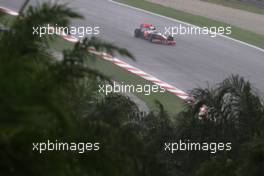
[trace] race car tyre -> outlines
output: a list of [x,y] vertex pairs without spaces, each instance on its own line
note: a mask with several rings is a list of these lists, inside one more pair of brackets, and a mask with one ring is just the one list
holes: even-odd
[[153,43],[153,36],[151,34],[148,39],[149,41],[149,42]]
[[134,34],[135,37],[138,38],[139,38],[141,34],[141,30],[139,29],[135,29]]

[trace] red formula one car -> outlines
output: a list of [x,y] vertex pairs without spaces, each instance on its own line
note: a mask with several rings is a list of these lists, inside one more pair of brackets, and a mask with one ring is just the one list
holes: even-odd
[[149,24],[142,24],[141,23],[140,28],[135,29],[134,34],[134,35],[136,38],[140,38],[145,39],[151,42],[151,43],[155,43],[169,45],[175,45],[176,43],[176,42],[172,36],[166,36],[157,31],[155,27],[153,25]]

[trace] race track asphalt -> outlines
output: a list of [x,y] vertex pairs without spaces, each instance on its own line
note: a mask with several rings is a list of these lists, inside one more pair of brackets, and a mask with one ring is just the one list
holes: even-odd
[[[135,62],[125,58],[123,60],[140,69],[176,87],[186,91],[198,86],[205,87],[208,83],[212,85],[221,81],[226,77],[232,74],[239,74],[252,82],[252,83],[259,91],[264,92],[264,52],[235,41],[219,36],[213,38],[206,35],[181,35],[176,37],[177,42],[176,46],[165,46],[156,44],[152,44],[144,40],[133,38],[134,29],[141,23],[151,23],[155,25],[160,29],[164,29],[165,26],[179,26],[181,23],[164,18],[115,4],[106,0],[78,0],[70,1],[63,0],[59,2],[70,2],[70,6],[77,11],[84,15],[85,20],[75,20],[72,25],[79,26],[100,26],[100,33],[98,36],[119,46],[126,48],[135,55],[137,61]],[[0,6],[5,6],[17,10],[21,4],[21,1],[13,0],[0,0]]]

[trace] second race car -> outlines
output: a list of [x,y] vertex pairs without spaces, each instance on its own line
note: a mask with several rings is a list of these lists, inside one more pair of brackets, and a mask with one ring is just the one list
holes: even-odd
[[175,45],[176,43],[176,42],[172,36],[166,36],[156,30],[156,26],[155,28],[152,24],[142,24],[141,23],[140,28],[135,29],[134,34],[134,35],[136,38],[140,38],[145,39],[151,42],[152,43],[162,44],[169,45]]

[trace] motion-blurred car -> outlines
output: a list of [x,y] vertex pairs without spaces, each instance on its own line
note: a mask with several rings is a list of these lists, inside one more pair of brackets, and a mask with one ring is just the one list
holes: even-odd
[[162,44],[169,45],[175,45],[176,43],[176,42],[172,36],[166,36],[156,30],[156,27],[151,24],[142,24],[141,23],[140,28],[135,29],[134,34],[134,36],[137,38],[141,38],[150,41],[152,43]]

